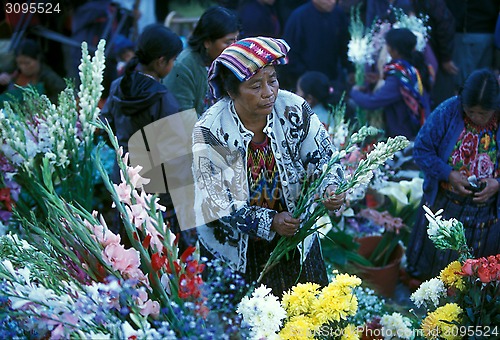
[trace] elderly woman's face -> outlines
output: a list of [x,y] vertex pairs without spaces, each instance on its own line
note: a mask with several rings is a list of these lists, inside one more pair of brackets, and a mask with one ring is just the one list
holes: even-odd
[[483,126],[487,124],[491,119],[495,113],[495,110],[487,109],[485,109],[480,106],[472,106],[470,107],[465,107],[464,109],[465,113],[470,120],[475,124],[479,126]]
[[233,98],[236,111],[239,115],[248,118],[264,117],[268,115],[272,112],[279,88],[279,85],[275,68],[274,66],[267,66],[260,70],[252,77],[248,80],[242,83],[239,88],[239,95]]

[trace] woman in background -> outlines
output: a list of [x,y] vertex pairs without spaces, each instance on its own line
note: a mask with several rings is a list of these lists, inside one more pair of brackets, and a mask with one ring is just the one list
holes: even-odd
[[422,53],[416,51],[417,37],[408,29],[404,28],[398,29],[392,28],[385,36],[387,48],[392,60],[384,66],[384,84],[373,93],[365,92],[364,87],[354,86],[350,93],[350,98],[361,108],[370,110],[383,109],[384,125],[386,136],[391,137],[402,135],[413,141],[430,111],[430,101],[428,91],[430,87],[430,79],[428,70]]
[[22,99],[22,91],[15,86],[25,87],[29,85],[35,86],[40,93],[46,95],[52,103],[57,103],[59,93],[63,91],[66,87],[65,81],[45,63],[43,53],[40,47],[36,41],[29,39],[25,39],[15,51],[15,58],[17,69],[13,74],[4,73],[0,74],[0,85],[6,86],[6,91],[0,97],[0,107],[3,107],[3,100],[12,100],[12,96],[18,99]]
[[[424,172],[424,179],[422,205],[426,205],[434,212],[444,208],[442,219],[455,218],[464,225],[467,242],[474,257],[481,257],[500,253],[500,227],[499,166],[498,168],[500,132],[498,127],[500,104],[500,94],[498,81],[494,73],[485,69],[475,71],[469,76],[459,94],[440,104],[432,113],[421,129],[415,141],[413,154],[415,161]],[[427,280],[438,275],[441,270],[458,256],[457,252],[437,250],[427,234],[427,222],[423,209],[419,209],[420,215],[412,231],[407,250],[407,271],[410,276],[423,280]]]
[[[177,35],[165,26],[158,24],[153,24],[146,27],[139,37],[134,55],[131,60],[127,63],[124,76],[117,79],[112,83],[109,96],[101,112],[101,118],[108,121],[124,153],[129,151],[128,143],[131,136],[149,124],[165,117],[179,112],[179,106],[175,98],[169,90],[161,83],[161,79],[165,77],[172,69],[175,59],[182,49],[182,41]],[[167,207],[166,215],[174,232],[179,229],[173,205],[167,188],[167,193],[159,195],[161,204]],[[117,163],[112,178],[115,183],[120,183],[120,175]],[[120,224],[118,215],[114,224],[115,228],[122,232],[122,238],[126,239]]]
[[194,108],[199,116],[210,106],[214,103],[214,99],[210,94],[208,90],[208,81],[207,76],[208,68],[211,64],[225,48],[238,39],[240,28],[237,16],[230,10],[220,6],[215,6],[208,9],[202,14],[191,35],[188,40],[188,46],[178,57],[170,74],[165,78],[164,83],[172,92],[176,98],[180,106],[181,111]]

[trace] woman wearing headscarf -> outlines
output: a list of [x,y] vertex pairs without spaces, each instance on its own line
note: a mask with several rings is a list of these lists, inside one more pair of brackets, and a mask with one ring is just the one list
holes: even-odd
[[170,74],[165,78],[163,82],[172,92],[179,103],[181,111],[194,108],[199,116],[210,106],[213,104],[214,100],[208,90],[208,68],[216,57],[227,47],[238,39],[240,29],[240,25],[237,17],[235,13],[228,9],[220,6],[213,6],[206,10],[201,16],[188,40],[188,45],[178,57]]
[[[292,236],[300,228],[301,220],[292,217],[301,189],[301,183],[306,173],[318,174],[331,157],[333,150],[327,131],[304,99],[292,93],[280,90],[276,72],[276,66],[287,62],[286,55],[290,47],[282,40],[262,37],[242,39],[226,48],[213,63],[209,72],[209,83],[214,96],[220,100],[206,111],[195,126],[193,133],[193,144],[196,218],[202,255],[223,259],[230,267],[243,275],[248,283],[256,280],[280,238]],[[283,259],[264,276],[262,282],[273,289],[274,294],[280,295],[294,285],[297,279],[301,282],[315,282],[324,286],[328,281],[317,235],[313,234],[307,238],[301,248],[291,252],[289,259]],[[333,195],[334,188],[343,180],[343,170],[338,164],[334,171],[327,176],[326,184],[321,191],[326,209],[333,210],[340,208],[346,195]]]
[[430,101],[428,91],[430,87],[430,77],[422,53],[415,50],[417,38],[410,30],[405,28],[397,29],[393,28],[386,34],[385,38],[388,51],[392,60],[384,66],[384,84],[373,93],[365,92],[363,87],[354,86],[350,93],[351,98],[360,108],[371,110],[382,109],[383,113],[386,136],[391,137],[402,135],[413,141],[430,110]]

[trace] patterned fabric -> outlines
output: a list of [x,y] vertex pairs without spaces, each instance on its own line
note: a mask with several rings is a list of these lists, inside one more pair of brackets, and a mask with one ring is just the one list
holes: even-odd
[[[235,270],[245,273],[248,241],[250,236],[270,241],[275,237],[275,232],[271,230],[272,219],[277,212],[268,208],[250,205],[250,192],[247,166],[248,146],[253,136],[252,132],[246,129],[234,110],[233,102],[226,97],[207,110],[195,125],[193,133],[193,175],[195,183],[195,200],[197,228],[200,242],[214,255],[226,261]],[[301,183],[309,163],[318,176],[324,164],[328,162],[333,152],[332,145],[327,132],[318,118],[314,115],[304,99],[292,93],[280,89],[273,110],[267,118],[267,124],[263,130],[269,139],[269,144],[275,159],[287,211],[293,212],[301,190]],[[338,184],[343,180],[343,167],[339,164],[335,170],[326,177],[325,185]],[[312,243],[312,238],[299,248],[306,256]]]
[[[432,208],[433,212],[443,208],[443,219],[455,218],[464,223],[467,244],[472,250],[473,257],[483,257],[500,253],[500,224],[497,216],[496,195],[485,203],[479,204],[472,202],[472,197],[464,197],[446,190],[441,189]],[[427,280],[437,276],[448,264],[458,258],[458,253],[454,251],[436,249],[432,241],[428,238],[427,231],[428,222],[424,214],[420,214],[414,227],[407,247],[407,273],[422,280]]]
[[283,198],[277,165],[269,143],[269,139],[266,135],[265,141],[260,144],[250,142],[247,162],[248,176],[250,192],[250,205],[253,205],[268,208],[276,211],[281,212],[286,210],[286,203]]
[[425,118],[425,109],[422,101],[422,97],[424,92],[421,79],[417,69],[406,61],[404,60],[393,60],[392,62],[385,65],[384,68],[384,76],[393,75],[399,79],[400,85],[400,91],[406,104],[410,108],[412,115],[412,120],[417,123],[423,125]]
[[497,118],[494,116],[487,126],[481,128],[477,126],[465,115],[464,120],[465,126],[457,141],[453,151],[448,160],[453,169],[461,172],[467,176],[475,175],[478,179],[498,177],[498,171],[497,154],[498,150],[496,136],[498,125]]
[[215,59],[210,68],[208,78],[210,88],[215,98],[220,98],[222,94],[219,74],[221,65],[223,65],[233,72],[238,79],[243,82],[249,79],[259,70],[265,66],[270,65],[286,64],[288,61],[286,55],[290,48],[284,40],[264,37],[256,37],[239,40],[228,47]]

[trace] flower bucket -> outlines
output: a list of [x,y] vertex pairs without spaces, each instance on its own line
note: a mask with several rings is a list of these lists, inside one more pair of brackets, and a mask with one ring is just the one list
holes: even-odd
[[[399,272],[401,260],[405,251],[399,243],[390,256],[388,265],[381,267],[371,267],[358,264],[354,264],[355,267],[359,269],[359,277],[378,293],[388,298],[392,297],[399,279]],[[382,238],[381,236],[367,236],[357,239],[357,241],[360,245],[357,252],[363,257],[368,258],[375,249]]]

